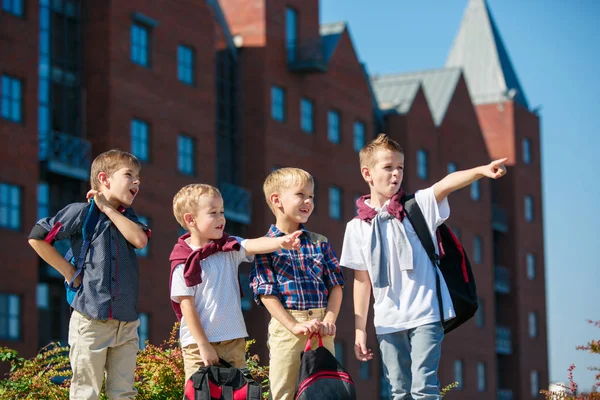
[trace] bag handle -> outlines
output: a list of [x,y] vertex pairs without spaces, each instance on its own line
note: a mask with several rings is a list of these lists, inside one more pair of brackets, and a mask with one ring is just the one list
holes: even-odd
[[305,347],[304,352],[309,352],[307,351],[311,350],[311,339],[314,337],[312,336],[318,335],[319,345],[318,347],[323,347],[323,342],[321,334],[318,332],[314,332],[313,331],[307,340],[306,346]]
[[[93,234],[99,218],[99,209],[95,204],[94,199],[91,198],[88,212],[84,221],[82,231],[83,241],[77,261],[76,271],[72,278],[68,283],[68,287],[73,290],[77,290],[72,286],[75,280],[83,271],[85,264],[85,259],[92,240]],[[65,257],[72,258],[72,249],[70,249],[68,255]]]

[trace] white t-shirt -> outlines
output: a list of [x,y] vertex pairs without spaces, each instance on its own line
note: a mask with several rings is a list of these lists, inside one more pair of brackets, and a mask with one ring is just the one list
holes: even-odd
[[[183,274],[184,264],[178,265],[173,272],[171,291],[171,299],[179,304],[179,296],[193,296],[195,307],[201,323],[209,342],[216,342],[240,338],[248,336],[241,307],[241,300],[238,273],[239,264],[244,261],[249,262],[253,261],[253,256],[246,256],[245,240],[235,237],[241,244],[240,251],[218,252],[200,261],[202,272],[202,281],[198,286],[186,287]],[[182,318],[180,328],[180,340],[182,347],[196,343],[186,323],[185,318]]]
[[[413,270],[400,271],[399,259],[389,220],[382,222],[382,240],[386,243],[390,262],[390,286],[383,288],[373,288],[374,304],[374,323],[377,335],[401,331],[436,322],[440,320],[433,265],[407,217],[402,222],[413,252]],[[340,261],[340,265],[356,270],[367,270],[372,278],[370,246],[371,225],[359,219],[353,219],[347,224]],[[437,251],[439,251],[434,231],[449,217],[450,211],[448,200],[444,199],[438,206],[434,194],[433,187],[416,192],[415,198],[424,216]],[[447,286],[440,271],[436,268],[440,280],[445,320],[453,318],[455,314]]]

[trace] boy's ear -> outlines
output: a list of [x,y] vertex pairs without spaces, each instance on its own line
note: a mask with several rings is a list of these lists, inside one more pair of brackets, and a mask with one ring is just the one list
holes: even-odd
[[192,214],[190,213],[185,213],[183,217],[185,223],[189,226],[194,226],[194,219]]
[[281,201],[279,195],[280,194],[274,193],[269,196],[269,200],[273,206],[278,207],[282,206],[281,205]]
[[369,168],[365,166],[361,168],[361,175],[362,173],[363,178],[367,183],[372,184],[372,179]]
[[99,182],[103,185],[108,186],[110,186],[110,184],[108,180],[108,174],[105,172],[100,172],[97,177]]

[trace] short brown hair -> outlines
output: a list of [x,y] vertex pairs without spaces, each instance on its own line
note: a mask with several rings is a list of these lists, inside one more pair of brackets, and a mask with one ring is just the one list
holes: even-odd
[[388,150],[393,152],[397,152],[403,154],[404,152],[400,145],[395,140],[391,139],[388,135],[384,133],[380,133],[376,138],[371,141],[361,149],[359,153],[360,166],[361,170],[364,167],[372,167],[375,162],[374,155],[379,150]]
[[277,169],[267,176],[263,185],[263,189],[266,201],[269,207],[273,212],[275,211],[270,201],[270,196],[275,193],[279,192],[283,189],[288,189],[296,185],[311,183],[314,187],[314,180],[311,174],[304,170],[299,168],[286,167],[284,168]]
[[206,184],[189,184],[180,189],[174,197],[173,202],[173,212],[177,221],[184,229],[189,230],[185,223],[184,216],[187,213],[193,213],[198,209],[200,196],[215,196],[222,197],[220,191],[214,186]]
[[97,156],[92,163],[91,168],[90,180],[92,189],[99,190],[101,186],[100,182],[98,178],[99,173],[104,172],[109,176],[121,168],[126,167],[133,167],[137,169],[139,174],[141,171],[141,163],[133,154],[116,149],[112,149]]

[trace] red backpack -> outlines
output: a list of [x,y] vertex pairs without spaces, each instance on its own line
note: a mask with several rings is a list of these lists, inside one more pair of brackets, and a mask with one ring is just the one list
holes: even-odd
[[222,359],[219,359],[219,363],[225,367],[213,366],[207,367],[203,366],[188,379],[184,391],[184,400],[262,400],[261,387],[251,376],[247,368],[237,369]]
[[[317,333],[312,333],[308,339],[304,352],[301,356],[301,363],[298,381],[294,400],[356,400],[356,395],[354,383],[352,379],[332,353],[323,346],[322,337]],[[315,334],[318,335],[319,342],[319,346],[316,350],[311,350],[311,339]]]

